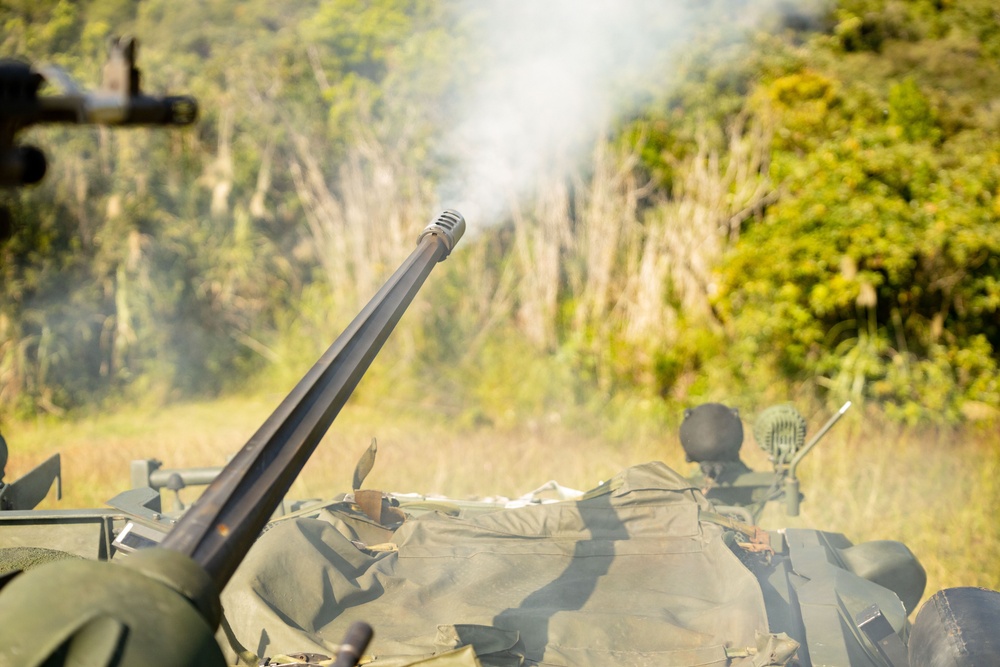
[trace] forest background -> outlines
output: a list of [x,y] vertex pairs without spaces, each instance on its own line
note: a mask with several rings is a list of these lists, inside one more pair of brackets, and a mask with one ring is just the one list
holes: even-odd
[[[443,206],[464,212],[471,232],[430,280],[360,389],[359,403],[407,418],[429,412],[459,429],[547,429],[562,425],[615,442],[675,431],[682,409],[711,399],[739,406],[745,417],[775,402],[794,401],[815,423],[848,399],[881,441],[973,443],[962,455],[972,467],[949,474],[985,480],[970,502],[988,508],[1000,499],[996,438],[1000,401],[1000,16],[991,0],[843,0],[839,2],[613,2],[477,3],[458,0],[330,0],[323,3],[7,0],[0,1],[0,54],[59,65],[88,87],[97,86],[109,34],[139,35],[144,87],[151,92],[192,93],[202,105],[197,128],[185,131],[44,129],[23,136],[49,154],[50,172],[40,187],[2,193],[16,225],[0,249],[0,415],[15,425],[45,414],[82,418],[129,404],[157,410],[180,401],[279,394],[297,379],[409,252],[420,229]],[[966,572],[1000,553],[1000,536],[994,526],[974,546]],[[859,437],[852,455],[870,457],[875,436]]]
[[750,408],[778,400],[809,398],[834,406],[850,399],[910,424],[995,419],[1000,405],[1000,102],[997,97],[1000,26],[992,3],[847,1],[833,5],[695,4],[665,11],[649,3],[572,12],[570,3],[543,10],[472,7],[444,0],[207,3],[181,8],[165,2],[5,2],[0,9],[3,53],[57,65],[94,87],[112,31],[138,34],[147,90],[194,93],[203,107],[197,130],[184,132],[57,130],[34,133],[53,165],[43,186],[12,195],[17,230],[0,251],[0,405],[8,412],[58,411],[113,399],[163,400],[215,393],[314,358],[412,247],[412,236],[441,207],[463,205],[473,233],[410,318],[407,346],[394,352],[392,387],[461,419],[503,424],[618,396],[656,396],[674,407],[719,398]]

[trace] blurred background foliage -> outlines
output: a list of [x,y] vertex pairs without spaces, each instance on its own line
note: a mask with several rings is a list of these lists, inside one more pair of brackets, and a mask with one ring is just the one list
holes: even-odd
[[[992,0],[843,0],[807,17],[787,9],[779,18],[748,30],[745,43],[708,35],[680,54],[632,112],[596,136],[587,161],[543,180],[495,224],[478,230],[432,280],[361,391],[364,397],[440,412],[467,423],[504,425],[609,409],[628,421],[712,399],[753,408],[789,398],[827,407],[851,398],[890,420],[911,423],[996,422],[1000,414],[1000,19]],[[439,205],[436,188],[451,158],[438,140],[455,121],[448,100],[478,74],[475,52],[448,0],[354,0],[178,4],[159,0],[5,0],[0,6],[0,54],[60,65],[84,84],[95,87],[109,34],[138,34],[146,89],[196,94],[203,112],[195,131],[35,130],[25,137],[48,152],[51,171],[40,187],[2,194],[18,225],[0,252],[0,410],[22,414],[96,408],[121,400],[154,403],[231,391],[259,392],[292,383],[411,249],[414,236]]]

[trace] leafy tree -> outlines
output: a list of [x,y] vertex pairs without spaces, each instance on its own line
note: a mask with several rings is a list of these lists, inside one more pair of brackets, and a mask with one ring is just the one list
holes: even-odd
[[[995,406],[999,402],[996,275],[1000,262],[1000,240],[994,203],[1000,176],[1000,146],[984,127],[948,136],[940,127],[930,98],[912,78],[884,82],[881,103],[869,88],[839,82],[835,67],[822,75],[801,71],[774,80],[763,89],[790,142],[779,143],[772,164],[772,177],[782,184],[782,196],[761,221],[752,226],[720,268],[721,285],[719,305],[729,326],[737,357],[753,355],[770,360],[790,378],[810,378],[838,400],[848,397],[873,399],[884,405],[889,415],[906,420],[959,421],[965,401]],[[851,97],[873,100],[886,111],[880,119]],[[803,81],[827,81],[819,87]],[[968,154],[974,142],[976,157]]]

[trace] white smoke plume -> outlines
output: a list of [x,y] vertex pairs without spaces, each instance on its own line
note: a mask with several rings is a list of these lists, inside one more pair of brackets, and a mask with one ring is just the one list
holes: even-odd
[[[461,210],[473,228],[490,225],[503,218],[510,204],[527,194],[543,175],[559,174],[573,167],[610,123],[636,108],[646,95],[669,88],[674,71],[671,62],[710,32],[714,39],[740,40],[756,25],[787,12],[788,3],[730,0],[722,2],[693,2],[682,0],[466,0],[459,4],[464,13],[461,23],[478,65],[473,84],[458,103],[459,119],[446,143],[453,148],[456,159],[453,171],[440,187],[441,204]],[[797,16],[817,14],[820,1],[794,4]]]

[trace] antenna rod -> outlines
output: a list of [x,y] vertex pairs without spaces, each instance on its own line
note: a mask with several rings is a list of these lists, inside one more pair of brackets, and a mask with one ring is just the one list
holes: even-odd
[[798,465],[801,461],[819,441],[847,411],[852,405],[852,401],[847,401],[824,425],[810,440],[803,448],[793,459],[789,467],[789,473],[791,477],[795,477],[796,470]]

